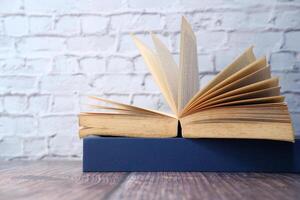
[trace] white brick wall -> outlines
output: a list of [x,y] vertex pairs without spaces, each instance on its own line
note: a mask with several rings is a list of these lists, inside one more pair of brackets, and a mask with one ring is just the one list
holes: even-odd
[[178,60],[178,44],[181,15],[185,15],[192,24],[198,38],[200,81],[202,86],[247,47],[254,44],[257,56],[267,55],[272,66],[273,73],[281,77],[282,90],[285,95],[293,118],[296,132],[300,135],[300,0],[255,0],[251,1],[223,0],[112,0],[53,0],[49,1],[31,0],[0,0],[0,7],[0,157],[8,159],[37,159],[58,157],[74,159],[81,157],[81,142],[77,135],[77,115],[80,109],[80,102],[88,94],[99,95],[124,102],[164,110],[168,109],[157,87],[154,83],[130,38],[129,34],[133,32],[147,42],[150,42],[149,31],[155,32],[171,49]]

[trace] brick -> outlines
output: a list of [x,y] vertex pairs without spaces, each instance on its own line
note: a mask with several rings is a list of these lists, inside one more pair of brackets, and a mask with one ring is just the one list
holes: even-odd
[[95,80],[93,84],[95,88],[98,92],[111,93],[124,93],[137,92],[142,90],[143,88],[142,83],[143,85],[143,77],[141,76],[136,75],[116,74],[113,74],[109,75],[105,75],[100,77]]
[[[173,14],[171,13],[165,16],[166,25],[166,29],[169,31],[175,32],[179,32],[181,27],[181,22],[182,14],[178,13],[180,14]],[[190,20],[189,23],[190,21],[192,25],[192,23]]]
[[0,53],[7,53],[7,51],[12,51],[14,50],[14,46],[15,42],[12,38],[5,36],[0,36]]
[[130,104],[130,99],[128,94],[106,94],[105,97],[106,98],[114,101],[121,102],[126,104]]
[[2,97],[0,97],[0,112],[3,112],[4,110],[4,98]]
[[53,51],[58,52],[63,51],[65,47],[64,42],[65,39],[64,38],[54,37],[29,37],[25,38],[22,38],[20,42],[18,43],[17,47],[20,51],[25,53],[39,51]]
[[21,156],[23,152],[22,147],[22,140],[19,138],[14,136],[12,137],[6,137],[1,141],[0,142],[0,151],[1,153],[0,157],[8,157],[8,158],[12,157],[16,157]]
[[165,8],[176,7],[174,6],[178,5],[178,0],[169,0],[161,1],[143,0],[129,0],[129,7],[132,8],[138,8],[142,9],[147,8],[153,9],[154,8]]
[[4,22],[2,21],[0,21],[0,35],[5,35],[5,31]]
[[[202,9],[209,8],[214,8],[215,6],[219,6],[223,4],[224,2],[221,0],[204,0],[202,1],[201,2],[201,7]],[[195,8],[199,7],[199,1],[195,0],[180,0],[180,5],[184,7],[185,8]],[[229,2],[225,5],[231,4],[231,2]]]
[[300,31],[294,31],[292,32],[287,32],[285,35],[285,40],[284,49],[295,51],[300,51],[300,41],[299,34],[300,36]]
[[[206,31],[200,31],[195,33],[197,40],[197,49],[198,53],[201,52],[210,52],[213,50],[218,49],[224,45],[226,41],[227,35],[225,32],[218,32],[214,31],[210,32]],[[176,52],[179,52],[180,41],[180,37],[178,34],[177,39],[177,43]]]
[[150,75],[146,75],[145,77],[144,84],[144,91],[146,92],[159,93],[161,92],[158,86],[158,84],[157,84],[152,76],[153,75],[148,74]]
[[15,133],[16,123],[15,119],[11,117],[7,116],[0,116],[0,139],[2,136],[6,136],[13,135]]
[[23,143],[24,149],[24,155],[30,157],[37,158],[43,156],[47,154],[47,142],[46,138],[42,137],[34,138],[36,137],[33,137],[29,138],[25,138]]
[[[119,43],[118,52],[129,54],[127,53],[138,54],[139,54],[139,52],[133,41],[131,36],[129,35],[123,34],[125,35],[121,35]],[[145,35],[137,34],[135,35],[145,43],[147,44],[151,44],[151,41],[149,35]]]
[[79,148],[80,148],[81,150],[82,146],[79,146],[78,141],[79,139],[76,137],[68,135],[57,135],[54,137],[50,138],[49,145],[49,153],[52,154],[60,156],[69,156],[73,155],[77,153]]
[[70,94],[71,93],[76,93],[80,91],[82,92],[87,91],[91,88],[89,86],[86,78],[82,75],[49,75],[51,76],[46,76],[41,79],[41,84],[40,82],[41,90],[46,93],[48,92],[53,93],[67,94],[66,93]]
[[1,74],[16,75],[20,73],[20,71],[24,70],[25,66],[25,59],[21,58],[8,58],[6,59],[0,60],[0,70]]
[[79,64],[78,57],[74,56],[58,56],[54,58],[54,62],[53,66],[52,73],[65,74],[73,74],[78,73],[79,69]]
[[24,113],[26,111],[27,105],[27,98],[24,96],[5,96],[4,101],[5,111],[9,113]]
[[158,109],[159,103],[160,100],[158,96],[149,95],[145,94],[136,94],[134,95],[133,96],[133,105],[138,106],[144,108],[146,108],[156,110]]
[[[38,0],[25,0],[24,3],[26,11],[30,13],[50,13],[54,12],[61,13],[66,13],[74,11],[74,4],[71,3],[74,1],[70,0],[54,0],[50,1],[42,2]],[[66,6],[66,5],[70,5],[71,6]]]
[[133,71],[133,63],[129,60],[124,58],[118,57],[111,57],[108,59],[107,70],[109,72],[114,72],[118,73],[131,72]]
[[76,116],[71,116],[65,115],[67,116],[49,116],[43,117],[39,119],[38,134],[41,135],[49,136],[57,134],[73,134],[78,132],[78,120]]
[[32,59],[30,58],[25,60],[24,58],[9,58],[4,60],[0,60],[0,70],[1,74],[14,75],[30,75],[28,76],[44,74],[49,72],[52,64],[50,59],[44,58],[38,58]]
[[78,37],[70,38],[67,40],[67,44],[68,50],[73,51],[85,52],[100,51],[105,51],[112,50],[114,47],[115,40],[113,36],[110,36],[107,35],[103,36],[96,36]]
[[285,102],[287,102],[288,106],[290,112],[300,112],[300,95],[296,93],[297,94],[293,93],[288,93],[284,94],[285,98]]
[[291,113],[292,123],[294,128],[295,134],[296,136],[300,136],[300,120],[299,122],[300,117],[300,113]]
[[103,1],[93,0],[89,0],[87,1],[78,1],[74,2],[74,1],[71,2],[74,8],[77,12],[92,13],[105,12],[109,12],[119,10],[126,7],[126,2],[122,0],[117,0]]
[[299,79],[300,75],[299,71],[298,73],[286,72],[288,73],[273,73],[274,75],[279,77],[281,89],[282,92],[288,92],[286,91],[293,92],[300,92],[300,83]]
[[80,30],[80,21],[79,17],[69,16],[65,16],[56,20],[55,28],[55,32],[64,35],[74,35],[79,34]]
[[38,113],[43,114],[47,113],[49,101],[49,96],[47,95],[36,95],[34,96],[29,96],[28,101],[28,112],[31,113]]
[[200,88],[204,88],[215,76],[214,74],[206,74],[202,76],[200,80]]
[[159,100],[158,102],[158,106],[157,110],[168,113],[174,114],[173,112],[167,103],[165,99],[162,94],[160,94],[155,96],[158,96]]
[[212,55],[205,54],[202,54],[198,55],[198,64],[199,72],[212,71],[214,70],[214,66],[213,59]]
[[148,73],[149,71],[145,63],[143,58],[140,56],[139,56],[135,58],[133,62],[134,64],[134,71],[137,72]]
[[148,14],[140,15],[132,15],[125,14],[121,15],[111,16],[111,28],[114,30],[118,30],[127,32],[140,31],[147,31],[162,30],[163,28],[163,23],[160,16],[158,15],[152,15]]
[[265,32],[253,34],[254,33],[244,32],[231,32],[233,33],[229,33],[229,39],[228,43],[230,49],[234,49],[242,51],[252,45],[256,46],[255,47],[254,51],[255,50],[257,57],[260,57],[264,55],[268,54],[272,51],[277,50],[280,48],[282,41],[282,34],[278,32]]
[[96,58],[91,57],[87,57],[80,60],[80,70],[85,73],[88,74],[96,74],[103,73],[105,70],[105,60],[103,58],[99,58],[95,57]]
[[248,13],[247,19],[247,23],[242,23],[245,25],[244,29],[253,30],[261,29],[262,30],[270,27],[274,27],[273,16],[272,17],[272,12],[267,12],[262,10],[261,12],[252,12]]
[[48,34],[53,31],[53,24],[52,17],[40,16],[36,17],[31,17],[29,18],[30,32],[32,34]]
[[9,17],[5,18],[5,30],[7,35],[16,36],[20,36],[28,34],[28,21],[27,17],[23,16],[12,16],[14,17]]
[[215,55],[215,60],[216,70],[219,71],[220,71],[233,62],[238,56],[242,54],[242,53],[245,49],[242,50],[238,49],[226,49],[224,50],[219,50],[214,53]]
[[37,58],[35,59],[27,59],[26,62],[25,68],[22,73],[22,74],[31,75],[39,75],[46,74],[50,72],[52,63],[51,59],[45,58]]
[[272,71],[273,70],[283,70],[287,71],[288,70],[292,70],[295,65],[296,61],[295,55],[293,53],[289,52],[279,52],[277,53],[272,53],[270,59],[270,63]]
[[36,80],[34,77],[22,76],[7,76],[3,77],[4,76],[0,77],[0,93],[11,92],[23,93],[35,91],[36,87]]
[[[208,25],[209,27],[213,29],[226,30],[237,30],[246,29],[250,29],[254,26],[249,26],[248,16],[247,18],[247,16],[245,12],[222,12],[218,13],[210,15],[212,18],[212,19]],[[204,19],[209,19],[209,16],[205,15],[203,20],[204,22],[208,21]],[[252,16],[249,18],[252,19]]]
[[35,134],[36,132],[37,125],[35,119],[33,117],[29,116],[19,116],[15,118],[16,123],[15,134],[18,135],[22,136],[31,135]]
[[82,32],[86,34],[102,33],[106,32],[108,25],[109,19],[104,17],[98,16],[84,16],[82,17],[81,18],[81,24]]
[[76,111],[74,97],[71,95],[55,95],[52,100],[51,105],[51,112],[58,113],[71,113]]
[[275,25],[276,27],[285,29],[290,28],[299,28],[300,26],[300,22],[299,15],[300,17],[300,12],[299,10],[291,11],[287,10],[289,11],[278,10],[276,13],[275,21]]
[[12,13],[21,12],[23,9],[22,0],[15,0],[13,3],[9,0],[1,0],[0,13]]
[[[118,51],[122,53],[124,53],[128,54],[128,53],[136,55],[137,54],[139,54],[139,52],[133,41],[131,36],[126,34],[123,34],[120,39]],[[151,39],[151,36],[147,34],[134,34],[149,47],[153,50],[154,50],[154,46]],[[162,42],[166,45],[169,50],[171,50],[171,44],[170,37],[163,35],[157,35]]]

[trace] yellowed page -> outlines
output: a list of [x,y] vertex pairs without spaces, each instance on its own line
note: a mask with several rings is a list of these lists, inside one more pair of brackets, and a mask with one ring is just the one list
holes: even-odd
[[101,102],[108,103],[118,107],[118,108],[122,108],[125,109],[130,110],[136,113],[146,114],[163,115],[173,117],[177,117],[174,115],[170,114],[154,110],[147,109],[134,106],[117,102],[103,98],[98,97],[94,96],[90,96],[90,98],[98,100]]
[[245,86],[260,82],[261,81],[272,78],[271,77],[270,71],[270,67],[269,66],[258,70],[255,72],[235,81],[220,88],[207,95],[201,99],[201,103],[198,104],[191,108],[190,110],[192,110],[200,105],[210,102],[219,96],[225,94],[225,93],[233,91],[239,88],[245,87]]
[[181,29],[180,52],[179,78],[178,91],[178,112],[180,113],[181,111],[192,97],[196,94],[199,89],[199,80],[198,75],[199,77],[197,58],[197,43],[195,35],[190,26],[184,17],[182,19]]
[[262,58],[257,60],[228,77],[224,80],[219,83],[206,92],[201,96],[194,100],[194,101],[189,108],[186,108],[182,114],[181,112],[181,116],[185,115],[191,111],[192,110],[193,110],[206,100],[209,99],[209,94],[210,94],[224,87],[249,75],[267,66],[267,62],[265,57]]
[[171,88],[169,87],[168,80],[164,72],[164,69],[162,68],[160,60],[156,54],[134,35],[132,35],[133,40],[135,44],[139,50],[155,81],[158,85],[163,95],[171,109],[174,113],[175,114],[177,113],[177,109],[175,100],[173,98],[172,91],[171,93]]
[[217,105],[221,103],[229,102],[233,101],[250,99],[257,98],[265,97],[278,96],[280,95],[280,87],[271,87],[273,88],[268,88],[260,90],[254,91],[236,95],[218,99],[204,104],[197,108],[204,108],[208,106],[215,105]]
[[[154,45],[155,46],[157,55],[160,61],[162,70],[167,80],[168,87],[171,93],[172,97],[172,99],[174,102],[176,110],[177,112],[178,102],[178,83],[179,69],[170,52],[167,48],[159,39],[155,34],[151,34]],[[173,112],[175,112],[175,109],[173,109]]]
[[203,109],[208,109],[216,107],[238,105],[256,104],[271,103],[279,103],[284,102],[284,96],[270,96],[272,97],[267,97],[255,98],[251,99],[239,100],[223,103],[222,103],[215,105],[210,106],[200,109],[199,110],[199,111]]
[[208,101],[212,98],[230,91],[232,91],[239,88],[268,79],[272,78],[271,77],[270,71],[270,67],[269,66],[258,70],[255,72],[233,82],[220,88],[205,96],[205,98],[203,98],[203,102],[207,102],[205,100],[207,99]]
[[178,120],[174,118],[166,116],[140,115],[114,114],[108,113],[86,114],[84,113],[79,115],[79,124],[81,128],[79,132],[80,137],[84,137],[90,135],[104,135],[115,136],[138,137],[157,137],[161,138],[168,137],[177,137],[177,130]]
[[212,98],[207,101],[206,102],[206,103],[214,101],[220,99],[237,95],[246,93],[253,92],[269,88],[277,87],[279,84],[279,82],[278,77],[273,77],[275,78],[272,78],[254,83],[249,85],[230,91],[227,92]]
[[255,61],[256,59],[253,53],[253,47],[250,47],[242,54],[238,57],[229,65],[218,74],[209,84],[199,91],[198,90],[197,94],[192,97],[187,104],[183,112],[191,107],[192,107],[193,102],[197,99],[203,94],[205,93],[219,83],[235,73],[244,67],[245,67]]
[[289,113],[286,108],[287,106],[283,103],[273,103],[272,105],[268,104],[258,104],[250,106],[248,105],[233,106],[223,107],[218,107],[210,109],[195,113],[183,118],[183,121],[187,120],[191,123],[209,122],[209,120],[215,120],[213,121],[220,120],[218,121],[225,120],[231,120],[229,119],[238,120],[240,119],[245,120],[245,119],[254,120],[261,119],[267,121],[267,120],[272,121],[290,121]]
[[277,104],[261,104],[250,106],[249,105],[233,107],[224,107],[214,108],[190,115],[180,119],[183,137],[188,138],[219,138],[254,139],[262,139],[277,140],[293,142],[294,140],[294,132],[287,107],[284,103]]

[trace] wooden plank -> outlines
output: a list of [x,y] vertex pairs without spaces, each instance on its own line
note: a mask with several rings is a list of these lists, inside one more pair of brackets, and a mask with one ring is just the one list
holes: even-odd
[[219,199],[223,200],[246,199],[274,199],[286,200],[299,199],[300,183],[300,174],[277,174],[255,173],[193,173],[155,172],[127,173],[82,173],[81,161],[11,161],[9,162],[0,162],[0,199],[34,199],[42,200],[45,199],[83,199],[87,200],[92,199],[162,199]]
[[113,193],[111,195],[109,199],[187,199],[202,199],[206,200],[213,199],[229,200],[252,199],[275,199],[286,200],[299,198],[300,182],[300,176],[293,174],[269,174],[247,173],[200,173],[196,172],[192,173],[152,173],[131,173],[117,190]]
[[38,200],[47,199],[99,199],[103,198],[117,187],[127,175],[126,173],[82,173],[81,162],[79,161],[52,161],[18,162],[14,161],[9,164],[0,164],[0,166],[5,166],[0,169],[0,199],[11,199],[9,200],[18,199],[40,199]]

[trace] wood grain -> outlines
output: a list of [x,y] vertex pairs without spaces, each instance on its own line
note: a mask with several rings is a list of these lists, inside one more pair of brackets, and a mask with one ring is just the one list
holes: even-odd
[[299,199],[300,183],[300,174],[277,174],[255,173],[172,173],[168,172],[150,173],[151,172],[139,173],[82,173],[81,161],[11,161],[9,162],[0,162],[0,199],[8,199],[10,200],[19,199],[83,199],[87,200],[92,199],[162,199],[220,199],[224,200],[245,199],[269,199],[273,200],[278,199],[282,200]]

